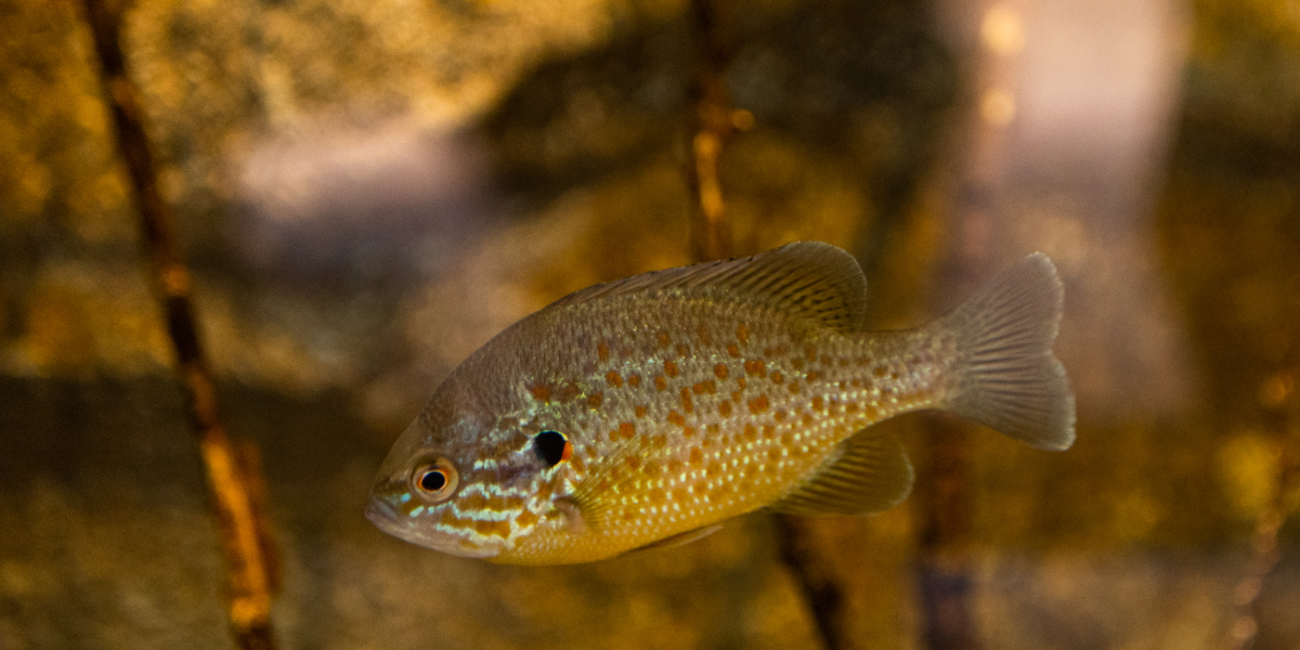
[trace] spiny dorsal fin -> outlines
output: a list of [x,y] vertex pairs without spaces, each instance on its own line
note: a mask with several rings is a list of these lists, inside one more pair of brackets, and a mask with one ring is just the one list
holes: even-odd
[[893,434],[862,431],[839,444],[840,454],[820,468],[804,483],[770,507],[777,512],[802,515],[846,514],[859,515],[887,510],[900,502],[910,493],[913,480],[913,471],[903,446]]
[[854,331],[860,328],[864,318],[866,295],[866,280],[855,259],[846,252],[832,245],[819,242],[796,242],[751,257],[707,263],[646,273],[580,290],[553,303],[547,310],[598,300],[634,294],[708,297],[731,302],[741,302],[770,308],[776,311],[798,315],[840,332]]

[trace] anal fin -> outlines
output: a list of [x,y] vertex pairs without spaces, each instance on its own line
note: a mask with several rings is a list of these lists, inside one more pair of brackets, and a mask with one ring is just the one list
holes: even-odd
[[770,506],[775,511],[788,514],[807,515],[839,514],[860,515],[882,511],[897,505],[910,493],[914,475],[904,447],[893,434],[863,431],[840,443],[838,453],[809,477],[805,482]]
[[716,532],[722,528],[722,524],[713,524],[676,534],[637,548],[632,552],[652,549],[671,548],[688,544],[708,536]]

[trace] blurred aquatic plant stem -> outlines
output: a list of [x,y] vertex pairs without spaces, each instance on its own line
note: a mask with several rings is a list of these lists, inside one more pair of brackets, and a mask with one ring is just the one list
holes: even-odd
[[1294,338],[1278,370],[1264,380],[1259,389],[1259,401],[1264,410],[1265,426],[1269,429],[1274,460],[1272,464],[1273,473],[1269,480],[1270,494],[1256,520],[1252,540],[1251,559],[1245,575],[1239,581],[1234,592],[1235,611],[1230,621],[1225,647],[1231,650],[1245,650],[1254,646],[1259,627],[1256,615],[1257,604],[1265,582],[1275,570],[1281,559],[1279,533],[1286,520],[1296,510],[1300,487],[1300,398],[1297,392],[1297,382],[1300,378],[1300,351]]
[[[730,56],[728,33],[728,0],[691,0],[691,13],[698,41],[696,69],[692,82],[691,128],[689,184],[692,196],[691,244],[693,257],[697,260],[724,259],[733,255],[731,231],[725,215],[725,207],[719,175],[719,159],[724,145],[735,130],[724,75]],[[749,115],[744,112],[736,112],[740,116]]]
[[247,649],[270,649],[275,647],[270,618],[271,597],[277,583],[276,564],[262,504],[263,491],[254,448],[250,445],[237,446],[228,435],[220,417],[215,387],[197,327],[191,291],[191,278],[176,241],[171,210],[161,196],[157,171],[144,125],[144,112],[138,91],[129,78],[120,41],[122,5],[101,0],[84,0],[86,16],[91,29],[105,95],[115,129],[116,142],[130,178],[133,200],[139,214],[153,284],[162,304],[166,326],[172,342],[188,412],[206,472],[211,505],[229,570],[229,622],[239,647]]
[[[691,242],[692,259],[697,262],[730,258],[736,256],[719,175],[719,162],[724,146],[736,130],[746,130],[753,122],[749,111],[731,109],[724,76],[731,54],[727,28],[730,8],[728,0],[691,0],[690,9],[698,44],[695,76],[692,81],[692,100],[690,108],[690,148],[688,182],[692,197]],[[781,559],[792,573],[815,620],[826,650],[839,650],[855,647],[847,626],[844,588],[833,564],[819,550],[810,529],[802,517],[779,514],[775,516]]]

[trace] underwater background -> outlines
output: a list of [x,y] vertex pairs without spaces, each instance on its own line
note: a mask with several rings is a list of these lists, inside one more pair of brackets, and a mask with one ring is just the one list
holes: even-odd
[[[881,425],[899,434],[919,469],[916,493],[899,507],[871,518],[827,517],[803,521],[804,541],[843,600],[843,648],[1300,648],[1300,481],[1300,3],[1295,0],[874,0],[726,2],[724,86],[733,113],[717,171],[735,256],[810,238],[852,251],[866,270],[873,327],[913,327],[945,312],[1000,269],[1038,249],[1053,257],[1066,285],[1066,313],[1056,348],[1078,397],[1078,442],[1065,453],[1044,453],[942,415],[909,415]],[[782,557],[787,525],[757,512],[696,543],[585,565],[538,568],[499,566],[420,549],[379,532],[361,513],[383,454],[450,369],[505,326],[573,290],[630,274],[692,262],[692,80],[700,65],[697,7],[680,0],[334,0],[132,3],[123,14],[121,43],[194,285],[193,296],[228,431],[256,445],[281,581],[272,616],[278,645],[290,648],[813,648],[825,643],[803,585]],[[135,211],[81,3],[0,0],[0,648],[227,648],[226,570]]]

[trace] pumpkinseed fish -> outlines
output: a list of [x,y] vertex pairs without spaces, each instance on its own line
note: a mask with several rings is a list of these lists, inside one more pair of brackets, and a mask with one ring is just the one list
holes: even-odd
[[923,409],[946,409],[1041,449],[1066,450],[1074,440],[1075,403],[1063,367],[1051,351],[1062,311],[1062,286],[1048,257],[1036,253],[994,280],[949,315],[915,330],[864,332],[866,281],[854,258],[836,246],[800,241],[756,256],[647,273],[577,291],[502,331],[453,371],[389,452],[373,488],[366,514],[378,527],[404,540],[451,554],[517,564],[558,564],[594,561],[643,547],[684,543],[716,530],[721,521],[762,508],[797,514],[866,514],[890,508],[909,494],[914,473],[898,439],[867,427],[895,415]]

